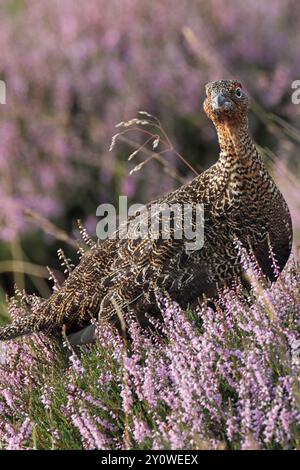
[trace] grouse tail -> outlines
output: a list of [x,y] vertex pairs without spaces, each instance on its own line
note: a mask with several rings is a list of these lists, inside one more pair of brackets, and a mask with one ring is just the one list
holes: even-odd
[[0,328],[0,341],[5,341],[13,339],[22,336],[34,333],[35,332],[41,331],[45,329],[45,325],[37,320],[36,314],[29,314],[29,315],[16,318],[11,324]]

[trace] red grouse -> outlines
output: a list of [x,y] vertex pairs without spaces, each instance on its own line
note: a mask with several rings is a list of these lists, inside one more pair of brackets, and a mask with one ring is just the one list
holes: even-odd
[[[172,231],[169,239],[148,237],[134,239],[117,237],[98,244],[83,256],[79,264],[64,283],[48,300],[44,300],[28,314],[16,318],[13,323],[0,329],[0,339],[5,340],[40,331],[51,336],[59,333],[63,325],[72,333],[89,324],[92,318],[106,319],[118,325],[118,312],[130,308],[142,324],[146,321],[145,313],[157,312],[156,292],[166,292],[184,308],[203,296],[214,297],[218,288],[231,283],[233,279],[243,277],[243,270],[237,251],[236,240],[254,254],[262,271],[269,280],[273,281],[276,277],[269,254],[270,245],[281,271],[284,267],[290,254],[292,243],[292,228],[289,210],[284,198],[268,173],[248,131],[248,115],[249,100],[240,83],[235,80],[220,80],[206,85],[206,95],[204,110],[215,126],[219,138],[220,154],[217,163],[190,182],[155,202],[161,204],[197,205],[202,204],[204,208],[204,244],[201,249],[186,251],[186,238],[177,239]],[[179,220],[173,220],[174,227]],[[195,224],[195,216],[190,223]]]

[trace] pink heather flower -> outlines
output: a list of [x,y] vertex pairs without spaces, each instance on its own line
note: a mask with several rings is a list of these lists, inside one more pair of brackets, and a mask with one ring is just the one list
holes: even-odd
[[52,401],[53,387],[51,387],[46,384],[45,384],[42,390],[41,401],[43,404],[46,410],[49,410],[51,407]]
[[5,389],[0,391],[1,394],[4,398],[8,406],[12,409],[16,408],[15,407],[14,399],[12,391],[8,389]]
[[74,354],[72,354],[69,358],[70,363],[73,370],[79,375],[83,375],[85,371],[85,370],[77,356]]
[[134,417],[133,421],[134,425],[133,430],[133,435],[136,442],[141,443],[146,439],[146,438],[151,437],[151,432],[146,422],[142,420],[140,420],[136,417]]
[[123,409],[126,414],[128,414],[132,412],[133,401],[132,394],[129,383],[129,377],[127,373],[128,372],[124,372],[124,376],[123,382],[121,386],[121,392],[120,394],[122,399],[122,403]]
[[30,436],[32,431],[33,425],[28,417],[23,421],[23,422],[20,428],[17,430],[10,428],[9,435],[6,439],[7,443],[6,444],[6,449],[9,450],[21,450],[25,448],[25,444],[26,444]]
[[71,415],[71,421],[79,431],[82,437],[85,449],[88,450],[100,449],[104,450],[107,444],[106,439],[100,432],[90,416],[84,411],[79,414],[75,414]]

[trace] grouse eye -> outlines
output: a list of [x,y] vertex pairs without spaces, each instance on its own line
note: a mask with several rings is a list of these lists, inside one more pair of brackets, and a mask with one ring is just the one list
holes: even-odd
[[240,87],[238,87],[235,89],[235,93],[238,98],[240,98],[242,95],[242,91]]

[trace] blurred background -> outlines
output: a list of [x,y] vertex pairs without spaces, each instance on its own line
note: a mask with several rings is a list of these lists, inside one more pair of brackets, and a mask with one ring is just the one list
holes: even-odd
[[96,209],[101,202],[115,202],[119,193],[128,195],[130,202],[145,202],[176,187],[194,176],[174,152],[167,152],[161,160],[153,159],[130,176],[130,171],[148,156],[140,152],[131,162],[126,159],[143,137],[137,133],[127,134],[127,141],[118,143],[109,154],[110,141],[118,122],[136,117],[138,110],[146,110],[159,118],[175,149],[183,155],[190,164],[200,172],[216,161],[218,150],[215,130],[202,111],[205,82],[222,78],[238,78],[254,100],[250,120],[253,136],[263,152],[265,162],[288,202],[293,216],[296,244],[299,240],[300,224],[300,202],[299,127],[300,105],[291,104],[292,82],[300,77],[299,45],[300,41],[300,10],[297,0],[254,0],[250,3],[233,0],[151,0],[91,0],[83,2],[76,0],[1,0],[0,7],[0,78],[6,83],[6,104],[0,107],[0,314],[6,315],[5,294],[11,294],[15,283],[21,288],[47,296],[50,292],[46,264],[55,272],[60,268],[56,253],[58,248],[63,248],[68,256],[75,258],[74,241],[78,236],[76,220],[80,219],[91,235],[95,237]]

